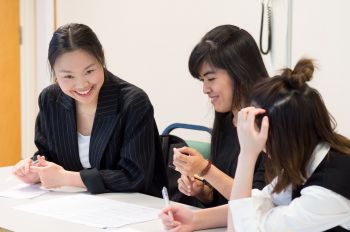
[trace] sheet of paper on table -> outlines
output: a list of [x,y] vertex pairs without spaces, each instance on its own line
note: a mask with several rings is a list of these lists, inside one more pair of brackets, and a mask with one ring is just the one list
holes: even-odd
[[160,212],[160,210],[128,203],[122,202],[88,194],[75,194],[77,195],[68,196],[34,203],[17,206],[14,208],[21,210],[40,215],[52,217],[72,222],[100,228],[115,228],[130,224],[143,222],[157,219]]
[[6,190],[0,191],[0,197],[4,197],[18,199],[24,199],[33,198],[41,195],[46,193],[50,191],[50,190],[45,189],[41,188],[40,184],[20,184]]

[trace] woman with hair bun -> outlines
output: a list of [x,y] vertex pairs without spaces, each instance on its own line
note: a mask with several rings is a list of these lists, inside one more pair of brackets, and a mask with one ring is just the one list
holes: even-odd
[[[312,60],[302,59],[297,64],[293,71],[286,68],[281,75],[263,81],[257,84],[251,93],[251,107],[242,109],[238,115],[237,129],[241,148],[233,187],[229,204],[233,222],[229,224],[228,231],[245,232],[261,231],[278,232],[284,231],[303,232],[329,231],[337,232],[350,230],[350,188],[348,182],[350,175],[350,140],[335,132],[335,121],[327,110],[320,94],[306,83],[312,78],[314,67]],[[268,157],[265,164],[265,173],[269,184],[262,190],[251,189],[255,163],[259,154],[264,149]]]

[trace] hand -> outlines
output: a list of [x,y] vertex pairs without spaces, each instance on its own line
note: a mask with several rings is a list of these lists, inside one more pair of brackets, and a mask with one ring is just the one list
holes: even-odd
[[267,116],[264,116],[262,122],[260,130],[256,127],[255,119],[256,115],[265,113],[266,110],[253,107],[247,107],[238,112],[238,117],[237,128],[238,134],[241,150],[241,154],[244,154],[256,159],[261,151],[265,148],[268,135],[269,124]]
[[41,157],[39,157],[39,166],[36,167],[34,166],[31,167],[31,171],[38,174],[41,182],[42,186],[49,189],[52,188],[56,188],[67,185],[66,184],[66,175],[67,171],[62,167],[52,162],[47,161]]
[[182,175],[181,176],[177,181],[178,183],[178,187],[179,191],[188,196],[195,196],[202,192],[203,190],[204,185],[203,182],[196,179],[192,180],[188,176]]
[[12,171],[12,174],[19,178],[22,181],[28,184],[34,184],[39,182],[40,181],[39,176],[38,174],[31,171],[31,167],[35,164],[33,164],[33,160],[29,158],[28,158],[18,162],[14,167]]
[[183,147],[179,149],[174,148],[174,152],[173,163],[175,166],[177,171],[186,176],[189,176],[193,181],[194,179],[194,174],[200,174],[201,171],[205,168],[208,163],[199,152],[192,148],[187,147]]
[[[194,229],[194,213],[190,210],[180,205],[171,205],[161,210],[163,211],[159,214],[159,218],[161,219],[164,226],[167,231],[176,232],[182,232],[193,231]],[[173,213],[174,220],[171,219],[168,214],[169,210]]]

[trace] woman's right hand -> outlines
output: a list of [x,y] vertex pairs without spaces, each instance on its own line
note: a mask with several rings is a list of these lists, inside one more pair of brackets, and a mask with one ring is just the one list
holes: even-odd
[[[181,205],[171,205],[161,210],[163,211],[159,214],[159,218],[161,219],[164,226],[167,231],[176,232],[187,232],[192,231],[195,229],[194,220],[194,213],[190,210]],[[172,213],[173,217],[172,219],[169,215],[170,210]]]
[[33,164],[33,160],[29,158],[28,158],[18,162],[14,167],[12,171],[12,174],[16,176],[22,181],[28,184],[32,184],[37,183],[40,181],[39,175],[38,174],[31,171],[30,168]]
[[178,183],[178,188],[180,192],[188,196],[195,196],[201,193],[203,190],[204,185],[203,182],[196,179],[192,180],[188,176],[182,175],[181,176],[177,181]]

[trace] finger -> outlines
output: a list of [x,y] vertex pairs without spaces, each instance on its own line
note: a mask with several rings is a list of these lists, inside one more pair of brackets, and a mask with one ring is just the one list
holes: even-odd
[[189,193],[188,193],[186,188],[180,185],[179,184],[178,188],[181,193],[187,196],[190,196]]
[[181,162],[174,160],[173,163],[174,167],[175,165],[175,170],[181,173],[183,173],[185,170],[185,165]]
[[18,170],[22,176],[25,176],[26,175],[25,170],[25,166],[24,161],[20,166]]
[[262,122],[260,131],[259,135],[263,138],[267,139],[268,135],[269,125],[269,121],[267,116],[264,116]]
[[181,179],[187,188],[190,189],[192,184],[192,183],[188,177],[187,175],[181,175]]
[[184,194],[186,195],[190,195],[192,193],[188,190],[190,190],[190,188],[188,188],[188,184],[187,186],[182,179],[180,179],[179,183],[179,187],[178,185],[180,191]]
[[186,188],[185,190],[182,184],[178,183],[178,190],[182,193],[186,195],[187,195]]
[[36,166],[39,166],[44,167],[48,165],[48,161],[47,163],[45,156],[40,156],[39,154],[38,159],[38,165]]
[[22,169],[17,169],[15,170],[14,170],[13,174],[20,177],[26,176],[24,174],[21,170]]
[[254,109],[250,109],[247,113],[247,119],[249,126],[254,128],[255,124],[255,119],[256,115],[265,113],[265,110],[260,108],[252,108]]
[[241,109],[238,113],[237,121],[237,125],[241,125],[246,119],[246,114],[247,112],[242,109],[242,111]]
[[238,113],[238,118],[240,118],[244,120],[246,119],[248,112],[252,109],[254,109],[254,107],[248,107],[241,109]]
[[175,228],[179,226],[181,224],[178,222],[174,222],[167,224],[163,223],[164,227],[166,231],[170,231]]
[[43,167],[35,166],[31,166],[30,169],[31,172],[35,173],[39,173],[45,168]]
[[30,167],[32,164],[32,159],[26,159],[24,162],[24,173],[27,174],[29,173]]
[[177,151],[178,152],[174,152],[173,160],[182,161],[180,162],[186,163],[188,158],[188,156],[183,153],[181,153]]
[[188,147],[181,147],[183,148],[179,148],[178,151],[184,154],[186,154],[192,156],[201,155],[196,149]]
[[17,176],[23,176],[23,173],[21,172],[21,168],[23,164],[23,160],[19,162],[15,165],[15,166],[12,171],[13,174]]
[[179,222],[178,221],[176,227],[175,227],[171,229],[167,231],[169,232],[180,232],[181,230],[181,223]]

